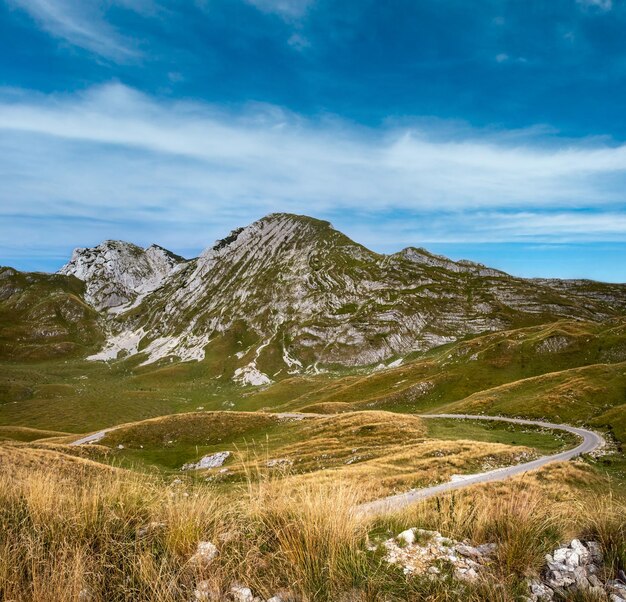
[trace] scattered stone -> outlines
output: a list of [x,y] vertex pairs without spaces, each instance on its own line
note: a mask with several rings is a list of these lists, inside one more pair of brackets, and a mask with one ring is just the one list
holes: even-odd
[[537,601],[539,600],[544,601],[548,601],[553,599],[554,594],[553,590],[546,585],[537,580],[531,580],[529,584],[531,596],[530,600]]
[[455,546],[456,551],[461,555],[468,558],[476,559],[480,559],[482,556],[491,554],[495,549],[495,545],[488,544],[481,546],[475,547],[463,544],[458,544],[460,545]]
[[81,589],[78,595],[78,601],[81,602],[91,602],[95,599],[92,592],[89,588],[85,587],[85,588]]
[[230,592],[234,602],[255,602],[255,598],[250,588],[240,585],[232,585]]
[[274,468],[274,467],[283,468],[293,465],[293,461],[287,458],[279,458],[275,459],[270,459],[266,464],[267,467]]
[[589,581],[592,587],[598,587],[602,588],[604,586],[603,585],[599,578],[594,574],[590,574],[588,578]]
[[153,521],[137,529],[137,537],[142,538],[154,533],[162,530],[166,527],[166,523]]
[[404,531],[397,535],[396,539],[401,542],[404,542],[405,544],[410,545],[414,543],[416,539],[415,533],[414,529],[409,529]]
[[626,598],[626,585],[618,580],[612,580],[607,583],[607,588],[610,592]]
[[579,594],[594,596],[599,599],[609,599],[613,602],[626,602],[626,585],[617,580],[609,581],[604,584],[598,575],[602,574],[601,567],[603,556],[600,544],[594,541],[582,542],[575,538],[567,545],[561,547],[546,555],[546,562],[542,580],[532,580],[528,582],[530,593],[529,599],[533,602],[545,600],[553,600],[556,596],[560,599],[570,599]]
[[212,602],[211,590],[209,581],[203,580],[196,584],[196,587],[194,591],[194,602]]
[[196,551],[189,560],[190,564],[200,567],[205,567],[209,565],[219,553],[217,547],[212,542],[202,541],[198,543]]

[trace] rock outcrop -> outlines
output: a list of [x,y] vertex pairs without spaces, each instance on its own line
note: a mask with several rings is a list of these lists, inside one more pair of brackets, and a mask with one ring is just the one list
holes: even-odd
[[484,544],[477,546],[473,546],[468,542],[461,542],[442,536],[440,532],[414,528],[400,533],[397,537],[384,541],[383,545],[386,550],[385,558],[389,563],[401,565],[406,574],[414,574],[427,573],[435,577],[441,573],[443,567],[448,567],[457,579],[462,580],[472,581],[478,578],[482,567],[490,563],[491,557],[496,549],[496,544]]
[[86,283],[85,298],[97,311],[125,306],[159,287],[177,266],[184,263],[184,259],[155,244],[145,249],[127,242],[106,240],[95,248],[79,248],[74,250],[71,260],[59,270],[59,274],[72,275]]

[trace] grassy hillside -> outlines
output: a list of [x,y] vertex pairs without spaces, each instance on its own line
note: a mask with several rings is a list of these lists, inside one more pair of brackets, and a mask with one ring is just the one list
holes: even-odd
[[[368,499],[448,480],[454,474],[464,474],[517,463],[543,453],[551,453],[576,444],[578,439],[547,431],[509,425],[442,420],[424,422],[417,417],[377,411],[362,411],[331,416],[314,416],[303,418],[262,413],[230,412],[196,412],[163,417],[126,425],[108,433],[94,446],[68,449],[67,452],[92,451],[92,455],[112,464],[150,472],[155,469],[162,473],[209,481],[228,491],[236,483],[268,479],[283,479],[295,488],[308,481],[330,483],[334,480],[357,484]],[[218,452],[229,452],[226,462],[216,468],[180,472],[182,466]]]
[[[540,574],[545,554],[572,537],[599,539],[612,571],[621,566],[625,557],[624,505],[614,498],[597,498],[590,487],[607,489],[607,481],[572,463],[550,467],[528,478],[480,487],[381,518],[363,516],[351,511],[361,498],[360,488],[336,481],[331,485],[307,482],[298,489],[286,488],[284,481],[266,481],[240,487],[237,496],[227,496],[207,483],[166,484],[152,477],[103,468],[93,471],[94,463],[71,458],[62,464],[48,463],[42,453],[10,448],[6,454],[0,448],[0,599],[21,602],[92,599],[96,602],[175,602],[192,599],[200,583],[215,600],[226,599],[233,582],[243,583],[265,600],[280,592],[300,600],[321,602],[385,600],[389,602],[418,601],[512,602],[528,591],[525,579]],[[470,544],[498,543],[496,558],[484,570],[484,578],[470,583],[452,576],[439,580],[423,574],[405,574],[401,567],[385,562],[379,543],[411,527],[436,529],[448,537],[468,540]],[[209,564],[191,561],[200,540],[216,543],[218,554]],[[4,470],[3,458],[10,453],[11,472]]]
[[616,365],[626,360],[626,322],[621,319],[604,324],[562,321],[547,325],[488,334],[438,348],[394,368],[365,373],[355,369],[326,374],[290,376],[268,387],[240,387],[227,378],[214,376],[214,367],[224,355],[217,349],[202,362],[174,363],[157,366],[139,366],[137,358],[107,363],[86,361],[0,362],[0,424],[75,432],[86,432],[113,425],[179,412],[203,410],[268,411],[308,411],[316,413],[333,413],[362,409],[380,409],[407,412],[431,411],[499,386],[550,373],[591,365]]
[[584,423],[611,429],[619,441],[626,442],[626,361],[615,365],[602,364],[556,372],[511,383],[476,393],[462,400],[440,407],[441,411],[498,414],[543,418],[577,424]]
[[424,411],[464,398],[476,392],[537,375],[589,364],[621,362],[626,360],[626,321],[619,319],[605,324],[569,321],[560,321],[552,324],[488,334],[438,348],[399,367],[363,375],[355,374],[339,378],[328,375],[294,378],[280,382],[254,395],[255,399],[269,407],[293,408],[326,412],[375,407],[403,411]]
[[36,273],[22,273],[10,268],[0,267],[0,360],[38,360],[63,357],[81,357],[97,349],[104,339],[98,313],[83,300],[84,284],[74,277]]

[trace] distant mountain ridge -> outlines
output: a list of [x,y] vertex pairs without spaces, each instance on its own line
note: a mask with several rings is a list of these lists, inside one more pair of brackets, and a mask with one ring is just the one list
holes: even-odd
[[91,249],[77,249],[59,274],[82,281],[84,303],[99,312],[99,323],[106,341],[99,349],[94,341],[91,360],[105,360],[136,356],[140,362],[204,360],[208,371],[244,384],[263,385],[293,373],[312,372],[343,366],[378,366],[470,335],[556,321],[561,318],[599,321],[626,314],[626,286],[580,281],[521,279],[470,261],[455,261],[412,247],[390,255],[376,254],[348,238],[325,221],[288,214],[271,214],[220,239],[195,259],[186,260],[156,245],[146,249],[118,241],[107,241]]

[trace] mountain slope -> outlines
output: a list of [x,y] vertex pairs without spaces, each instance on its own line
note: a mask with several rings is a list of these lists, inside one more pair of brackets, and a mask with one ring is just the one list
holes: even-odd
[[392,255],[379,255],[350,240],[325,221],[287,214],[273,214],[232,233],[202,253],[197,259],[174,263],[158,280],[158,285],[147,292],[144,275],[129,284],[120,277],[106,283],[104,296],[99,272],[79,269],[75,260],[63,269],[85,279],[96,307],[112,307],[112,297],[118,306],[109,323],[110,335],[106,346],[91,359],[113,359],[121,355],[140,355],[144,363],[170,358],[207,361],[207,369],[247,384],[265,384],[294,372],[315,372],[321,367],[372,365],[416,351],[422,351],[474,334],[546,323],[562,318],[600,321],[625,313],[626,287],[622,285],[521,279],[468,261],[455,262],[413,247]]
[[20,359],[37,360],[71,356],[84,356],[87,352],[95,350],[104,340],[100,318],[96,310],[84,301],[85,284],[73,276],[55,275],[36,273],[21,273],[11,268],[0,268],[0,359],[16,360]]
[[329,375],[292,377],[259,391],[248,399],[256,401],[260,407],[266,406],[285,411],[303,411],[330,413],[341,412],[351,409],[379,409],[417,413],[464,399],[475,393],[536,376],[594,364],[616,364],[626,361],[626,319],[615,319],[602,324],[587,322],[563,320],[544,325],[487,334],[440,347],[397,366],[386,369],[334,378]]

